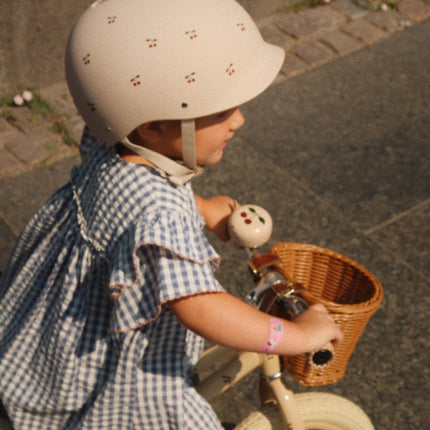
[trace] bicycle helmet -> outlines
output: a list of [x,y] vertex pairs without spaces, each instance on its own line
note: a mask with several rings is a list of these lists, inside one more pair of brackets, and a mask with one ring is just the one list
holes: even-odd
[[[70,92],[79,111],[92,133],[107,144],[113,144],[121,141],[136,151],[126,137],[142,123],[159,120],[182,120],[183,157],[185,165],[192,170],[196,169],[194,142],[194,119],[226,110],[244,103],[255,97],[267,88],[277,75],[284,59],[284,52],[282,48],[267,43],[263,40],[255,23],[245,10],[235,0],[99,0],[92,4],[83,14],[73,28],[69,37],[66,50],[66,77]],[[159,154],[159,159],[166,158]]]

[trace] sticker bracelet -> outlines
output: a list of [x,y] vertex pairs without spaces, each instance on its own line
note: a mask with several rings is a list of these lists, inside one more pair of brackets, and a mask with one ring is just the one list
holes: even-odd
[[279,345],[282,339],[284,331],[284,325],[282,321],[276,318],[270,318],[270,331],[268,337],[262,346],[259,350],[260,353],[270,353],[274,352]]

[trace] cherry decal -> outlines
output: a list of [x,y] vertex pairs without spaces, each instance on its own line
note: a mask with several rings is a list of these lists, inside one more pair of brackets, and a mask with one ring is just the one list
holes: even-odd
[[265,224],[265,219],[257,213],[257,212],[254,208],[250,207],[248,207],[248,209],[251,213],[252,214],[248,214],[244,211],[240,213],[241,218],[245,218],[244,222],[246,223],[244,224],[250,224],[254,221],[252,220],[256,218],[263,224]]
[[196,38],[197,38],[197,34],[196,30],[190,30],[192,31],[187,31],[186,30],[185,35],[190,36],[188,37],[192,40]]
[[231,76],[234,72],[235,74],[235,69],[233,67],[233,63],[231,63],[226,70],[226,73],[230,74],[228,75]]
[[242,205],[234,210],[230,216],[228,222],[228,231],[231,238],[235,244],[242,247],[253,248],[260,246],[265,243],[270,237],[272,230],[272,220],[270,215],[264,208],[254,205]]
[[150,38],[146,39],[147,44],[148,42],[148,47],[151,48],[156,47],[157,45],[157,39],[155,38]]
[[190,74],[185,76],[185,78],[188,84],[194,83],[195,82],[195,78],[194,77],[196,73],[194,72],[193,72]]
[[137,86],[141,85],[141,83],[139,79],[140,77],[140,75],[136,75],[136,76],[130,79],[130,83],[131,82],[133,86]]

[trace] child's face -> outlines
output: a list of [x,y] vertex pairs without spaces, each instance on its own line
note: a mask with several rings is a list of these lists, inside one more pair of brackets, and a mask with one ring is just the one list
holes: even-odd
[[[239,108],[233,108],[226,111],[195,119],[195,134],[196,158],[198,165],[203,166],[214,164],[221,160],[224,148],[226,147],[228,142],[233,136],[236,130],[240,128],[244,123],[244,119]],[[159,123],[158,127],[162,136],[162,139],[144,139],[141,144],[172,159],[182,160],[182,141],[179,121],[166,121]]]
[[196,151],[196,158],[199,165],[204,166],[214,164],[221,160],[223,155],[223,151],[227,145],[229,140],[234,136],[235,131],[239,129],[245,121],[238,107],[229,110],[216,114],[196,119],[196,129],[195,133]]

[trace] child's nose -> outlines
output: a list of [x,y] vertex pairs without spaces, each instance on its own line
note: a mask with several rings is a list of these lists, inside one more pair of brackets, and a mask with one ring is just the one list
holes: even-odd
[[240,128],[244,124],[245,120],[239,108],[236,108],[232,115],[231,116],[230,128],[234,131]]

